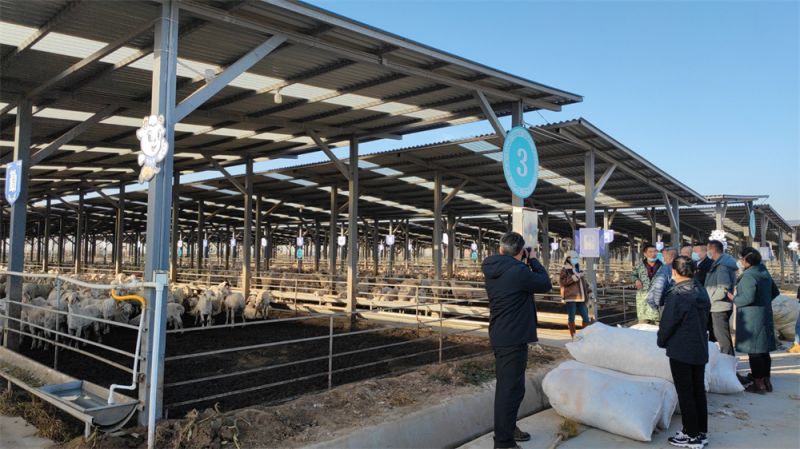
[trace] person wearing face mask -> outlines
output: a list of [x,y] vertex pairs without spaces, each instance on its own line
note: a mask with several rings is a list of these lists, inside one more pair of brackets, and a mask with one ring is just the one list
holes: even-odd
[[589,297],[591,290],[582,272],[579,267],[579,256],[577,252],[573,251],[568,251],[565,261],[560,273],[559,280],[562,300],[566,302],[568,317],[568,327],[573,340],[576,332],[575,317],[577,312],[581,314],[583,327],[586,327],[590,322],[586,301]]
[[709,360],[709,356],[706,332],[708,313],[711,306],[707,291],[693,279],[695,269],[694,264],[689,257],[679,256],[671,264],[671,276],[675,282],[666,293],[664,310],[657,334],[657,345],[665,349],[678,398],[683,428],[672,437],[668,438],[668,443],[674,446],[697,449],[702,449],[708,442],[708,423],[707,400],[704,382],[705,366]]
[[664,263],[653,278],[651,282],[651,287],[647,294],[646,301],[649,306],[658,313],[664,305],[664,296],[672,284],[672,263],[677,255],[677,249],[669,247],[662,250],[663,260]]
[[736,261],[729,255],[724,253],[724,246],[720,241],[710,240],[707,246],[708,255],[713,261],[705,280],[704,284],[711,301],[711,314],[713,334],[719,346],[722,353],[735,356],[730,329],[730,320],[733,308],[733,303],[728,297],[728,293],[732,292],[735,284],[738,267]]
[[663,264],[658,259],[658,253],[655,246],[651,244],[646,244],[643,250],[645,258],[634,268],[631,278],[637,291],[636,296],[636,302],[637,318],[640,323],[655,323],[659,318],[658,310],[653,310],[647,303],[647,295],[654,277]]
[[751,247],[745,247],[740,254],[740,261],[744,269],[737,283],[735,295],[729,292],[727,296],[736,306],[736,350],[748,354],[751,370],[749,378],[753,382],[746,386],[746,391],[761,394],[773,391],[770,379],[771,361],[769,352],[776,349],[773,315],[771,303],[780,293],[769,272],[763,264],[759,251]]
[[707,255],[707,248],[705,244],[696,243],[693,247],[691,257],[692,261],[696,263],[695,280],[697,280],[700,285],[704,285],[707,274],[713,262]]

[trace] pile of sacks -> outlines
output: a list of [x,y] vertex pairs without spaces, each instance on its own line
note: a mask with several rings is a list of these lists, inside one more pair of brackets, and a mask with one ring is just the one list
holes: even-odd
[[797,299],[784,295],[780,295],[771,302],[772,307],[776,339],[782,339],[786,341],[793,341],[795,337],[795,328],[796,322],[800,313],[800,303]]
[[[568,350],[575,360],[563,363],[546,375],[543,381],[543,389],[553,407],[561,416],[619,435],[640,441],[650,441],[654,430],[667,430],[678,405],[678,400],[665,350],[657,347],[656,326],[638,326],[634,328],[610,327],[599,322],[579,332],[575,341],[566,345]],[[716,393],[729,394],[741,392],[743,388],[736,376],[736,358],[719,352],[715,344],[709,342],[709,359],[705,373],[706,391]]]

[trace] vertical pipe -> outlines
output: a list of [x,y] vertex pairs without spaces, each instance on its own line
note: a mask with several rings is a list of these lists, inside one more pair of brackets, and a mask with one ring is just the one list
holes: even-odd
[[225,264],[225,269],[226,271],[230,270],[231,242],[233,238],[230,231],[230,227],[229,224],[226,228],[225,239],[224,238],[223,243],[225,250],[224,249]]
[[320,269],[320,265],[321,253],[320,254],[321,246],[321,226],[319,218],[315,219],[314,244],[314,271],[318,273]]
[[[609,285],[610,272],[610,268],[609,264],[610,260],[610,244],[603,242],[604,250],[603,264],[604,272],[604,283],[606,287]],[[603,229],[606,231],[610,229],[610,216],[609,212],[606,207],[603,211]]]
[[784,254],[785,256],[784,247],[784,232],[782,228],[778,228],[778,255],[780,266],[780,278],[781,286],[785,286],[785,265]]
[[[13,153],[13,161],[21,161],[22,165],[19,194],[17,200],[11,205],[9,230],[10,250],[8,265],[8,270],[20,272],[24,271],[24,254],[30,161],[32,105],[28,100],[23,100],[18,104],[16,118]],[[20,343],[20,329],[21,307],[18,303],[22,301],[22,290],[23,278],[15,276],[9,276],[7,282],[7,296],[12,302],[7,303],[7,317],[4,324],[5,332],[4,346],[14,351],[18,351]]]
[[379,246],[380,242],[379,229],[379,220],[376,218],[374,218],[374,225],[372,235],[373,235],[372,242],[373,268],[373,274],[378,277],[379,271]]
[[62,268],[64,263],[64,255],[65,237],[65,233],[64,220],[63,215],[59,215],[59,231],[58,236],[57,259],[58,268]]

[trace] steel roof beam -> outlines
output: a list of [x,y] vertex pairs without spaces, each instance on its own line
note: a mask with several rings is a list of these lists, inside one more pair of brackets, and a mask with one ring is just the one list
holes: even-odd
[[[479,90],[508,101],[521,101],[530,106],[538,108],[560,111],[562,106],[551,103],[519,96],[502,90],[476,84],[421,69],[390,61],[387,57],[376,55],[372,53],[344,48],[304,33],[272,25],[267,25],[242,17],[234,15],[220,9],[194,3],[184,2],[179,6],[188,13],[207,20],[228,24],[267,34],[285,34],[291,41],[336,54],[352,60],[383,66],[394,71],[431,80],[472,91]],[[444,61],[453,64],[462,65],[463,61]],[[549,92],[553,95],[570,95],[566,93]],[[544,87],[529,86],[546,91]],[[579,101],[580,97],[576,97],[575,101]]]
[[324,142],[316,132],[312,130],[308,130],[307,133],[317,145],[325,154],[335,165],[342,174],[346,180],[350,181],[350,175],[349,170],[341,160],[337,158],[329,148],[326,142]]
[[231,184],[244,195],[248,195],[246,189],[240,184],[236,178],[232,175],[214,159],[206,155],[204,157],[209,164],[223,175]]
[[3,62],[0,66],[0,73],[8,68],[9,62],[16,56],[32,47],[41,40],[66,18],[80,4],[85,0],[70,0],[48,20],[14,49],[10,51],[2,57]]
[[617,167],[616,162],[607,168],[601,176],[595,185],[592,191],[592,195],[595,200],[597,196],[601,191]]
[[229,84],[234,79],[256,64],[286,41],[286,37],[282,35],[274,35],[232,64],[221,73],[216,75],[211,81],[190,95],[178,104],[175,109],[175,119],[176,123],[180,121]]
[[468,184],[469,180],[464,179],[458,186],[452,188],[451,192],[442,200],[442,202],[441,206],[444,207],[459,193],[462,188]]
[[482,91],[475,91],[475,96],[483,112],[484,116],[489,122],[494,129],[497,136],[501,141],[505,141],[506,131],[500,122],[491,105]]
[[[96,62],[109,55],[140,35],[148,31],[154,26],[155,19],[146,22],[133,30],[79,61],[57,75],[32,90],[25,95],[25,99],[33,99],[66,78],[76,73],[87,66]],[[0,111],[0,117],[14,108],[16,104],[10,103]]]

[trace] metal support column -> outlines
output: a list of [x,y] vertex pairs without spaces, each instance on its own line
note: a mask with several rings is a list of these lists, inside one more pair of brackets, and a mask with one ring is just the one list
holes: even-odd
[[432,256],[434,268],[435,279],[439,281],[442,277],[442,184],[441,173],[437,171],[434,176],[435,177],[434,186],[434,221],[432,241],[433,243],[432,252]]
[[404,234],[403,245],[404,262],[405,270],[408,271],[410,262],[411,254],[410,242],[409,225],[409,219],[405,219],[404,224]]
[[768,247],[767,236],[767,232],[769,223],[768,220],[768,216],[762,212],[760,216],[760,247]]
[[263,255],[264,248],[261,243],[263,236],[262,209],[262,195],[256,195],[255,200],[255,235],[253,247],[254,265],[255,263],[254,276],[257,278],[261,276],[261,262]]
[[78,207],[77,214],[75,238],[73,248],[74,270],[74,274],[79,274],[82,270],[83,263],[82,259],[83,241],[83,227],[84,223],[83,204],[83,191],[79,191]]
[[[26,100],[21,100],[17,108],[13,153],[13,161],[21,161],[22,166],[19,195],[16,201],[11,205],[9,230],[10,248],[8,262],[8,270],[20,272],[24,271],[24,255],[30,164],[31,124],[32,114],[32,104]],[[7,312],[9,317],[4,324],[6,330],[5,335],[4,346],[18,352],[21,340],[19,332],[21,328],[19,320],[21,316],[21,306],[10,301],[7,305]],[[17,303],[22,302],[22,290],[23,278],[15,276],[8,276],[6,294],[9,299]]]
[[64,263],[64,257],[65,235],[65,231],[64,220],[63,215],[59,215],[59,232],[58,236],[57,259],[57,264],[60,270]]
[[124,223],[125,205],[125,185],[120,183],[116,214],[115,233],[115,237],[113,251],[114,257],[115,273],[118,274],[122,272],[123,258]]
[[545,267],[549,269],[550,261],[550,255],[551,251],[550,247],[549,226],[549,212],[546,208],[542,210],[541,218],[542,222],[542,245],[541,252],[542,262]]
[[49,197],[46,201],[45,217],[44,224],[44,237],[43,258],[42,269],[45,273],[49,271],[50,255],[49,249],[50,247],[50,231],[51,223],[50,219],[51,207],[51,201]]
[[373,272],[374,276],[378,276],[379,272],[379,259],[380,261],[379,252],[379,222],[377,218],[374,218],[373,224],[374,224],[372,231],[372,244],[371,244],[373,260]]
[[[610,273],[610,245],[607,243],[605,243],[605,238],[603,239],[604,253],[603,261],[604,275],[604,283],[607,287],[609,285]],[[611,224],[610,215],[607,208],[603,210],[603,227],[604,231],[609,231]]]
[[448,210],[447,215],[447,233],[448,237],[447,256],[447,275],[448,279],[453,279],[455,272],[454,268],[455,264],[455,252],[456,244],[455,233],[456,219],[455,214],[452,210]]
[[321,249],[321,242],[322,244],[321,235],[321,225],[320,221],[317,217],[315,220],[314,237],[314,271],[318,273],[320,269]]
[[179,225],[180,208],[179,205],[179,196],[180,174],[178,170],[173,173],[172,188],[171,194],[172,196],[171,202],[172,206],[171,210],[172,214],[171,222],[170,253],[170,282],[176,282],[179,262],[178,255]]
[[335,280],[335,277],[337,273],[337,251],[338,247],[337,232],[337,222],[338,212],[337,195],[338,193],[336,185],[332,185],[330,192],[330,215],[329,228],[328,251],[328,256],[329,260],[328,264],[328,268],[332,284]]
[[358,283],[358,230],[357,226],[358,214],[359,187],[358,182],[359,178],[358,163],[358,139],[354,136],[350,138],[349,153],[349,163],[348,167],[350,171],[349,188],[348,223],[348,228],[349,236],[347,244],[349,257],[347,271],[347,296],[348,300],[347,307],[347,312],[350,312],[351,326],[355,326],[355,312],[357,303]]
[[[585,222],[586,228],[596,228],[595,215],[595,152],[593,149],[585,152],[584,169],[585,201],[585,209],[586,213]],[[590,302],[592,317],[597,320],[598,314],[596,298],[597,286],[596,274],[594,266],[595,262],[594,258],[587,257],[585,260],[585,267],[586,277],[589,284],[592,289],[594,298]]]
[[204,204],[203,200],[199,200],[198,203],[197,233],[196,237],[198,249],[196,255],[198,273],[202,272],[204,265],[205,254],[208,243],[205,231],[205,225]]
[[784,233],[783,229],[779,227],[778,230],[778,255],[780,266],[780,285],[784,287],[785,281],[785,258],[784,244]]
[[243,219],[244,221],[242,250],[242,267],[240,287],[243,289],[243,294],[245,298],[249,297],[251,281],[252,232],[253,210],[253,159],[249,156],[245,163],[245,187]]
[[[145,281],[155,282],[157,274],[165,272],[169,267],[170,231],[170,212],[172,208],[172,184],[174,145],[174,110],[176,102],[176,67],[178,47],[178,1],[168,0],[161,3],[161,15],[155,22],[151,100],[151,114],[164,116],[165,120],[166,139],[169,151],[162,163],[161,170],[149,181],[146,229],[146,247],[144,277]],[[163,370],[166,335],[166,301],[163,301],[160,309],[148,307],[147,326],[143,337],[146,350],[143,366],[147,374],[151,372],[152,364],[158,364],[160,376],[156,380],[146,376],[146,385],[139,384],[139,398],[144,407],[139,416],[139,425],[145,425],[150,407],[154,408],[156,418],[161,418],[163,394]],[[151,288],[146,291],[148,304],[156,305],[156,290]],[[152,389],[156,389],[156,403],[150,402],[148,393]],[[160,328],[156,329],[154,325],[156,315],[159,315]],[[162,297],[167,298],[167,287],[162,290]],[[158,339],[154,338],[158,333]],[[157,340],[159,345],[155,346]]]

